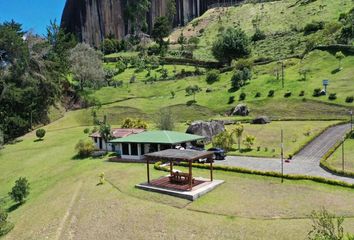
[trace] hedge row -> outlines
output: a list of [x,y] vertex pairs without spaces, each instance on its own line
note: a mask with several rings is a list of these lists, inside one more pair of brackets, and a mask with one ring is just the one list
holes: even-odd
[[6,222],[4,225],[0,226],[0,238],[8,233],[14,228],[14,224],[9,222]]
[[185,65],[189,65],[201,67],[210,68],[221,68],[225,65],[222,63],[218,62],[206,61],[193,59],[181,58],[164,57],[160,59],[166,64],[174,64],[179,65],[177,64]]
[[[336,175],[354,178],[354,172],[348,171],[343,171],[336,168],[330,165],[327,161],[328,158],[342,145],[342,141],[338,141],[321,159],[320,162],[320,166],[327,171],[328,171]],[[345,138],[346,139],[351,135],[348,132]]]
[[323,45],[315,46],[314,49],[322,50],[331,52],[336,53],[334,52],[342,51],[344,53],[350,54],[350,55],[354,54],[354,46],[350,45],[337,44],[334,44],[330,45]]
[[[301,175],[292,175],[286,174],[282,175],[282,174],[278,172],[268,171],[263,171],[253,170],[242,168],[237,167],[229,166],[214,165],[213,168],[215,170],[219,170],[224,171],[241,173],[259,175],[273,177],[282,178],[292,180],[310,180],[315,182],[328,184],[338,186],[346,187],[350,188],[354,188],[354,184],[352,184],[340,181],[328,179],[320,177]],[[157,162],[153,167],[157,170],[169,172],[169,168],[161,166],[161,162]],[[194,168],[206,169],[210,169],[209,165],[205,164],[192,163]],[[189,163],[180,162],[182,163],[175,164],[180,166],[187,167]]]

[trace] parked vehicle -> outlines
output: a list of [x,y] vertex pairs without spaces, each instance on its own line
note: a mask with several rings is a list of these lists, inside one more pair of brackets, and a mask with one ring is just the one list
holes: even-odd
[[224,149],[218,148],[211,148],[207,150],[213,152],[214,152],[215,160],[224,160],[226,156],[226,153]]

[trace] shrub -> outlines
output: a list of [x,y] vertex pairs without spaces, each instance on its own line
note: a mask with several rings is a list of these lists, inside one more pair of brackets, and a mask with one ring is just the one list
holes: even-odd
[[161,77],[164,81],[165,80],[168,78],[168,70],[164,68],[163,70],[162,68],[162,72]]
[[118,72],[118,74],[123,73],[126,69],[127,68],[126,64],[122,61],[118,61],[116,64],[116,68]]
[[244,68],[241,70],[236,69],[231,79],[231,85],[233,90],[237,90],[246,84],[248,80],[250,80],[252,76],[250,69],[246,68]]
[[273,97],[275,92],[274,90],[270,90],[268,93],[268,97]]
[[292,95],[291,91],[287,91],[284,95],[285,98],[287,98],[291,96]]
[[247,135],[245,141],[244,139],[243,143],[246,147],[248,149],[252,149],[252,147],[254,144],[256,138],[255,137],[251,135]]
[[83,132],[85,133],[83,134],[87,134],[91,131],[90,130],[89,128],[85,128]]
[[167,130],[171,131],[174,130],[175,126],[175,118],[173,115],[173,114],[170,109],[164,109],[160,111],[155,120],[156,127],[160,130]]
[[311,213],[312,225],[312,229],[308,234],[309,240],[327,239],[340,240],[344,238],[344,234],[343,227],[342,225],[344,221],[344,217],[337,217],[333,214],[329,213],[325,208],[322,208],[319,212],[314,211]]
[[228,104],[231,104],[235,102],[235,97],[234,96],[230,96],[228,102]]
[[232,136],[228,131],[224,131],[213,137],[212,142],[213,146],[215,147],[219,147],[225,149],[227,151],[231,149],[232,147],[233,141]]
[[324,28],[325,25],[323,21],[313,21],[313,22],[306,24],[306,26],[304,28],[304,33],[306,34],[310,34],[318,31]]
[[261,97],[261,93],[259,92],[257,92],[255,96],[255,98],[257,98]]
[[9,191],[9,197],[10,195],[11,199],[20,204],[22,204],[24,203],[26,198],[29,194],[30,186],[27,179],[22,177],[21,177],[17,180],[16,180],[15,184],[11,191],[10,193]]
[[254,34],[251,38],[252,41],[254,42],[266,39],[266,34],[258,28],[257,28]]
[[219,76],[220,72],[217,70],[211,70],[207,72],[206,77],[206,82],[209,84],[213,84],[215,82],[220,80],[220,74]]
[[235,65],[235,69],[240,70],[244,70],[242,69],[248,68],[249,70],[252,69],[253,65],[253,62],[247,59],[239,59],[239,60],[235,62],[234,67]]
[[352,96],[348,96],[347,98],[346,96],[345,102],[348,103],[352,103],[354,101],[354,97]]
[[38,129],[37,131],[36,129],[36,134],[37,138],[41,139],[44,138],[44,137],[46,133],[47,132],[43,129]]
[[125,118],[121,127],[122,128],[128,129],[130,128],[134,128],[147,129],[147,124],[144,120],[140,119],[136,119],[126,118],[126,120]]
[[14,226],[12,223],[10,223],[7,221],[8,215],[6,211],[0,207],[0,237],[5,235],[6,234],[10,231],[11,231]]
[[322,92],[323,91],[319,88],[315,88],[317,89],[314,89],[313,95],[314,97],[318,97],[322,95],[323,95]]
[[246,98],[246,92],[245,94],[244,92],[240,94],[239,99],[241,101],[245,100]]
[[337,99],[336,93],[331,93],[328,97],[329,100],[333,100]]
[[304,96],[305,95],[305,91],[302,90],[299,95],[300,96]]
[[85,140],[78,140],[80,141],[76,144],[75,149],[76,150],[79,157],[88,157],[93,153],[95,149],[94,145],[91,140],[83,141]]

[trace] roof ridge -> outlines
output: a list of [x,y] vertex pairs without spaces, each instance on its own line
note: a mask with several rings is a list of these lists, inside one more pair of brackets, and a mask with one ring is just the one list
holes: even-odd
[[164,130],[164,132],[170,143],[172,143],[172,140],[169,135],[168,135],[166,130]]

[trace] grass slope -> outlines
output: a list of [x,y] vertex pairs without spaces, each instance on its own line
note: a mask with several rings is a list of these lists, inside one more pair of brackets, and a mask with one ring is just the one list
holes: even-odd
[[[347,139],[344,143],[344,154],[345,152],[344,159],[344,170],[350,172],[354,173],[354,139]],[[342,169],[342,147],[340,146],[326,161],[329,165],[336,169],[341,171]]]
[[[319,0],[313,1],[307,4],[300,4],[302,1],[290,0],[285,0],[254,4],[242,4],[241,6],[224,8],[217,8],[211,9],[204,14],[187,25],[171,34],[170,38],[172,42],[176,42],[182,30],[186,37],[196,36],[200,38],[200,47],[195,51],[194,56],[200,59],[213,59],[211,52],[211,46],[215,39],[222,30],[228,27],[240,27],[246,32],[248,36],[252,36],[255,31],[253,24],[256,23],[260,29],[266,33],[267,39],[258,42],[252,46],[253,50],[253,55],[255,58],[262,57],[280,58],[295,54],[302,54],[305,49],[305,42],[310,38],[315,39],[319,43],[331,43],[333,40],[333,29],[338,29],[335,27],[330,27],[317,33],[305,36],[301,31],[307,23],[314,21],[324,21],[327,23],[337,22],[340,13],[348,12],[354,5],[351,0]],[[293,52],[290,45],[293,45]]]
[[[225,184],[193,203],[181,199],[136,189],[134,184],[146,181],[146,167],[142,164],[126,164],[110,163],[102,159],[72,160],[75,155],[74,146],[78,139],[88,138],[83,132],[84,127],[70,127],[63,122],[70,123],[71,114],[63,119],[47,126],[47,135],[43,142],[34,142],[36,134],[30,133],[23,137],[21,142],[6,146],[0,153],[0,179],[1,185],[0,192],[1,204],[8,208],[14,205],[6,195],[19,176],[27,177],[31,185],[31,193],[26,203],[10,213],[10,220],[16,224],[14,229],[3,239],[80,239],[145,238],[162,239],[178,237],[205,239],[233,239],[237,238],[246,239],[294,239],[305,238],[311,226],[307,215],[313,210],[324,206],[337,214],[345,217],[345,231],[353,231],[353,222],[354,209],[351,203],[354,196],[351,189],[304,181],[286,181],[282,185],[279,179],[274,178],[216,171],[215,178],[226,180]],[[106,183],[102,186],[97,186],[98,176],[101,172],[105,172],[106,178],[111,184]],[[194,175],[207,177],[210,172],[195,168]],[[163,171],[151,170],[154,178],[166,175]],[[180,166],[180,170],[186,170]]]

